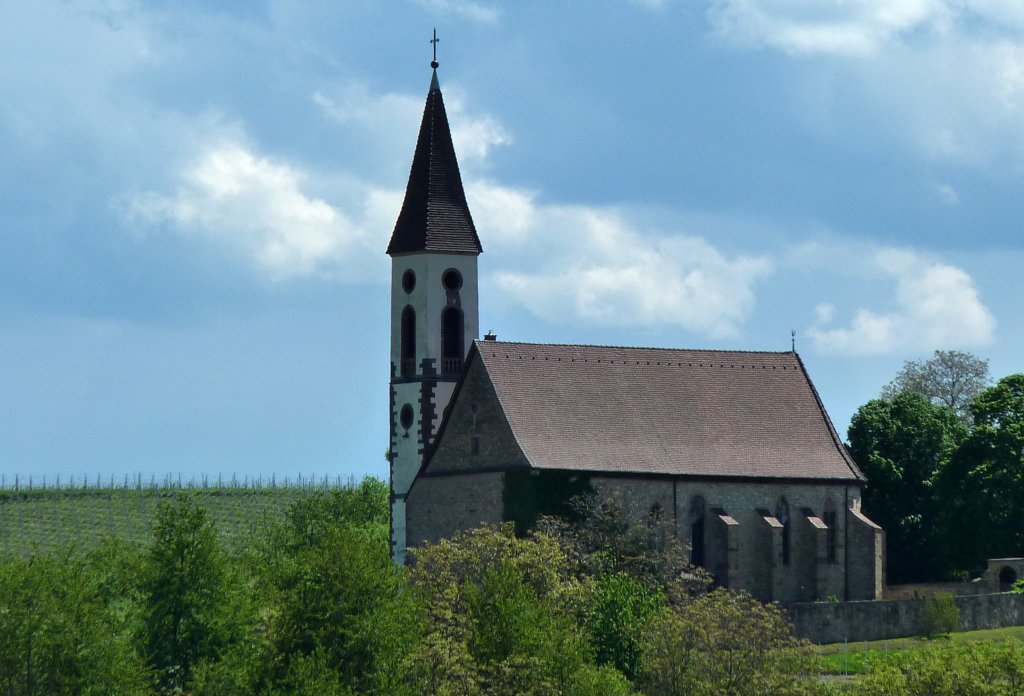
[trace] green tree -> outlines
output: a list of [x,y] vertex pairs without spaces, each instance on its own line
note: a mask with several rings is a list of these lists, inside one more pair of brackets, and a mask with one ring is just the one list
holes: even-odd
[[883,388],[881,396],[886,399],[892,399],[902,393],[918,393],[933,404],[950,408],[966,424],[970,424],[970,403],[990,382],[988,361],[965,352],[936,350],[932,358],[927,360],[907,361],[894,379]]
[[733,696],[802,694],[811,691],[813,686],[808,676],[813,673],[814,657],[809,644],[791,638],[791,628],[775,605],[764,605],[744,594],[736,594],[720,589],[680,606],[667,606],[654,614],[644,633],[642,670],[638,681],[643,693],[661,696],[677,696],[729,694]]
[[981,392],[971,404],[974,427],[938,480],[946,513],[944,526],[949,545],[949,553],[960,568],[970,571],[982,568],[986,558],[1019,554],[1024,545],[1024,449],[1024,373],[1003,377],[995,386]]
[[865,513],[886,530],[888,573],[891,582],[912,582],[938,579],[946,570],[943,563],[949,554],[939,528],[941,506],[934,485],[937,476],[967,434],[966,428],[948,407],[931,404],[920,394],[909,392],[896,395],[893,399],[876,399],[862,406],[853,417],[848,433],[851,453],[868,480],[862,497]]
[[401,694],[406,688],[404,660],[420,637],[419,614],[409,593],[403,591],[402,573],[393,566],[388,551],[388,488],[378,480],[366,479],[358,487],[321,493],[295,502],[286,512],[284,521],[268,529],[249,565],[257,579],[256,594],[261,598],[263,619],[255,638],[234,643],[220,660],[205,665],[196,679],[196,693],[224,695],[276,691],[284,693],[322,693]]
[[143,571],[142,590],[143,599],[142,648],[147,661],[155,669],[160,687],[166,691],[183,690],[187,684],[194,668],[201,660],[214,657],[227,640],[226,562],[209,514],[186,496],[181,495],[169,502],[160,502],[156,516],[153,541],[147,553]]
[[148,672],[134,650],[123,623],[110,611],[100,587],[102,567],[94,570],[81,558],[38,555],[28,559],[0,558],[0,693],[24,695],[66,695],[143,694],[150,693]]
[[626,573],[616,572],[601,577],[594,588],[586,616],[586,622],[598,664],[611,664],[632,680],[638,672],[640,659],[640,640],[643,628],[651,614],[662,605],[661,594],[653,591]]
[[452,539],[414,550],[409,586],[418,599],[428,632],[412,657],[412,676],[418,692],[437,694],[544,694],[583,693],[581,679],[588,679],[593,693],[617,693],[622,681],[606,672],[592,670],[592,656],[585,632],[581,630],[590,587],[589,579],[576,577],[575,567],[556,539],[542,532],[518,539],[510,522],[499,528],[487,527],[461,532]]

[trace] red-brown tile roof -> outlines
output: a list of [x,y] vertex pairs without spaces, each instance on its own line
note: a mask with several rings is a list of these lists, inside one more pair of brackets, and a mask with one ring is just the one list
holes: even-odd
[[478,341],[473,346],[489,377],[512,429],[528,461],[534,468],[678,475],[801,479],[864,480],[862,475],[842,445],[797,354],[789,352],[747,352],[536,344]]
[[465,254],[480,254],[482,250],[465,196],[442,95],[436,79],[436,71],[427,98],[403,204],[387,250],[389,255],[428,251],[442,253]]

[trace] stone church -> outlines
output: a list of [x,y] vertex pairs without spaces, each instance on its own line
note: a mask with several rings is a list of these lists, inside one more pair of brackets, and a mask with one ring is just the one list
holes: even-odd
[[874,599],[881,595],[883,532],[859,510],[864,478],[841,442],[797,352],[761,352],[534,344],[500,341],[489,335],[478,341],[477,257],[483,250],[465,197],[435,63],[404,201],[387,252],[392,259],[390,431],[392,555],[404,563],[405,548],[443,539],[462,529],[510,520],[523,527],[575,494],[588,491],[615,496],[626,511],[640,521],[655,515],[690,548],[691,562],[707,569],[721,586],[745,590],[762,600],[791,601]]

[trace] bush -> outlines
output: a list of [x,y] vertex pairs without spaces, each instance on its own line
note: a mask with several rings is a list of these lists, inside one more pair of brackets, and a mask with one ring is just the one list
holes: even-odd
[[925,600],[924,613],[925,629],[928,636],[933,637],[941,635],[946,635],[959,629],[960,623],[959,609],[953,594],[948,592],[940,592]]
[[815,659],[809,644],[792,638],[790,627],[777,607],[763,604],[742,593],[736,594],[720,589],[678,607],[665,607],[653,615],[644,632],[642,666],[638,682],[645,694],[669,696],[699,694],[729,694],[733,696],[806,693],[814,687],[810,674],[814,671]]

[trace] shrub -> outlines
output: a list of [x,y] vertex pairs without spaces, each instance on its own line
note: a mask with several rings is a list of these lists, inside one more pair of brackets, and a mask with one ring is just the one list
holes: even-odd
[[735,594],[721,589],[678,607],[665,607],[653,615],[644,632],[642,665],[638,681],[644,693],[668,696],[698,694],[729,694],[734,696],[806,693],[814,687],[810,678],[815,662],[809,643],[792,638],[790,627],[777,607],[763,604],[742,593]]
[[948,592],[940,592],[925,600],[924,613],[925,629],[928,636],[932,637],[948,634],[959,629],[960,623],[959,609],[953,594]]

